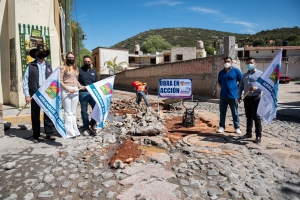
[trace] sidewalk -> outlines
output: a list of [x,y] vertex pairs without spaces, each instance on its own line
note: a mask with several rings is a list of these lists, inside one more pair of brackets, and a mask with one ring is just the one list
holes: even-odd
[[[277,117],[285,116],[290,117],[295,117],[300,118],[300,100],[299,102],[300,96],[300,82],[291,82],[288,84],[280,84],[279,91],[279,100],[278,104]],[[12,106],[8,105],[3,105],[3,121],[12,123],[12,125],[22,125],[31,123],[30,108],[26,108],[21,112],[19,116],[16,116],[21,108],[18,109]],[[118,98],[118,95],[121,94],[123,99],[125,95],[129,99],[135,96],[133,90],[126,88],[118,88],[114,90],[116,95],[113,95],[113,98]],[[202,102],[219,103],[219,99],[204,96],[194,95],[192,99]],[[151,91],[147,97],[147,98],[158,101],[157,93]],[[243,102],[238,106],[243,108]],[[80,113],[80,108],[76,110]],[[43,115],[41,115],[41,120],[43,120]],[[160,100],[164,100],[161,97]]]

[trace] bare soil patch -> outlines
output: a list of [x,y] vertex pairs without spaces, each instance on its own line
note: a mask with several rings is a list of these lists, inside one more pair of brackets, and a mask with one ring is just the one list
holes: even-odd
[[141,156],[142,152],[138,145],[137,145],[130,140],[126,140],[119,146],[115,148],[115,153],[112,157],[109,163],[110,166],[112,166],[116,160],[119,160],[123,162],[124,163],[130,163]]

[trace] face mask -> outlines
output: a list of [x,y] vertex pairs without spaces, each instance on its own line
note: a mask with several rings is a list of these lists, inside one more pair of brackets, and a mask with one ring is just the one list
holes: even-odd
[[74,61],[76,60],[72,59],[67,59],[66,62],[67,60],[67,64],[74,64]]
[[250,69],[250,71],[254,69],[254,64],[248,64],[247,67],[249,71]]
[[231,64],[226,62],[225,64],[224,62],[224,67],[226,68],[230,68],[231,66]]
[[91,64],[85,64],[84,63],[83,68],[88,69],[89,69],[91,68]]
[[41,53],[37,54],[36,57],[40,59],[44,59],[45,58],[45,54]]

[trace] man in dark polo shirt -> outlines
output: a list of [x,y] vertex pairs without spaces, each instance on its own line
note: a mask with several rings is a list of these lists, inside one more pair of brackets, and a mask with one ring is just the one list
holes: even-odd
[[[93,109],[96,103],[93,98],[88,91],[85,88],[79,91],[79,100],[81,107],[81,113],[84,129],[83,135],[87,136],[88,135],[93,135],[95,134],[96,122],[95,120],[91,118],[90,122],[89,120],[88,109],[88,105],[90,105]],[[91,57],[87,55],[83,57],[83,65],[79,70],[79,75],[78,79],[79,83],[83,86],[85,86],[89,85],[98,81],[97,72],[93,69],[91,67],[91,62],[92,64]],[[90,126],[91,128],[88,127]]]

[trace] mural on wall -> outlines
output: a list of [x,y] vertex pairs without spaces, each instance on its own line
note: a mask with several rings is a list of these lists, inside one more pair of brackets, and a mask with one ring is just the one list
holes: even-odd
[[15,45],[15,38],[11,38],[13,39],[10,39],[10,91],[15,92],[17,92],[17,79],[16,66],[16,62]]
[[[24,24],[19,24],[19,32],[20,42],[21,58],[22,72],[22,76],[24,75],[28,63],[33,61],[34,59],[29,55],[29,51],[34,48],[35,48],[39,45],[43,45],[45,50],[46,49],[50,49],[50,40],[49,27],[43,26]],[[45,58],[47,62],[51,62],[51,53],[49,56]]]

